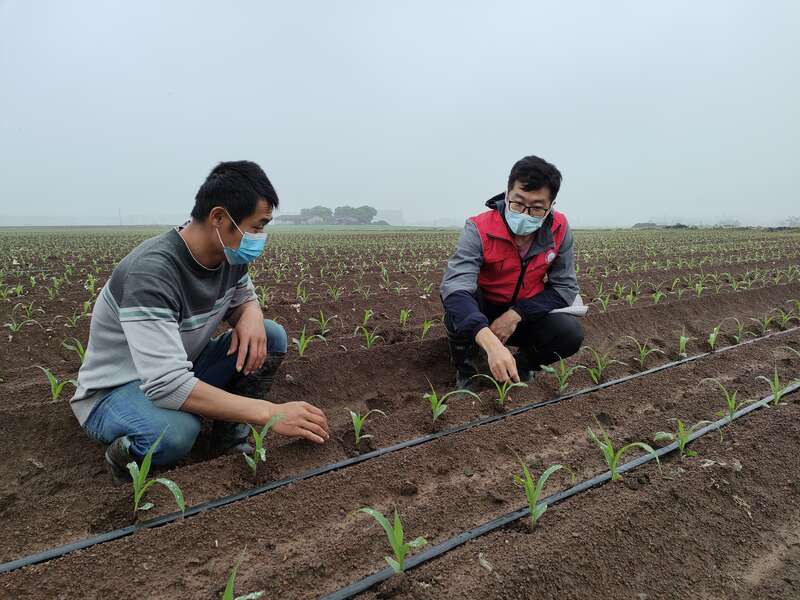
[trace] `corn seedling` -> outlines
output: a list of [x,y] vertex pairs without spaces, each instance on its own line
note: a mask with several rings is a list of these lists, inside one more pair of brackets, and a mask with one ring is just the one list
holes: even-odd
[[681,459],[685,456],[689,457],[693,457],[698,454],[694,451],[685,449],[691,434],[698,429],[712,422],[705,420],[699,421],[687,429],[682,420],[677,419],[673,419],[676,423],[676,430],[673,432],[660,431],[655,433],[654,440],[658,442],[665,441],[671,442],[676,441],[678,445],[679,452]]
[[378,413],[385,417],[386,415],[384,412],[378,409],[371,409],[362,415],[353,411],[348,409],[353,423],[355,442],[355,446],[358,447],[361,440],[373,437],[369,434],[362,434],[362,431],[368,417],[373,413]]
[[425,337],[433,324],[433,321],[428,319],[423,320],[422,328],[422,332],[421,336],[420,341],[424,340]]
[[306,327],[304,326],[300,334],[300,338],[292,338],[292,342],[296,347],[298,351],[299,356],[303,357],[308,347],[313,339],[317,338],[325,340],[325,338],[319,335],[314,335],[308,336],[306,333]]
[[337,315],[331,316],[333,317],[326,318],[322,310],[320,310],[319,317],[318,319],[313,317],[308,320],[317,325],[318,329],[318,334],[323,340],[332,331],[329,325],[332,320],[337,317]]
[[254,451],[252,457],[244,453],[242,453],[248,466],[255,476],[259,462],[266,462],[266,449],[264,446],[264,440],[269,430],[277,420],[282,419],[284,415],[278,414],[270,418],[260,431],[251,425],[251,431],[254,441]]
[[737,402],[737,395],[738,391],[729,392],[725,386],[718,380],[714,378],[706,378],[701,381],[710,381],[716,383],[722,391],[726,406],[724,410],[716,412],[715,415],[722,417],[727,416],[729,422],[731,422],[735,413],[748,402],[745,401]]
[[394,554],[394,558],[387,556],[384,558],[396,574],[404,571],[405,563],[405,559],[410,550],[419,548],[425,545],[427,542],[424,538],[420,537],[408,542],[404,542],[404,531],[396,508],[394,512],[394,523],[392,526],[381,512],[368,507],[365,507],[358,510],[373,517],[382,527],[386,533],[390,545]]
[[371,318],[374,314],[374,311],[371,309],[365,309],[362,321],[360,325],[356,326],[355,330],[353,335],[356,335],[361,328],[365,328]]
[[494,384],[497,392],[497,397],[496,401],[498,406],[502,407],[506,400],[511,389],[518,387],[528,387],[527,383],[521,382],[513,382],[510,380],[502,382],[499,382],[490,375],[479,373],[469,378],[481,377],[485,378]]
[[587,346],[585,348],[590,351],[595,362],[595,366],[585,367],[591,378],[594,383],[597,384],[602,380],[603,375],[610,366],[615,364],[623,366],[628,366],[624,362],[614,359],[609,356],[610,352],[601,352],[591,347]]
[[41,326],[39,322],[33,319],[25,319],[19,322],[17,322],[12,316],[9,322],[5,322],[4,326],[8,328],[12,333],[16,333],[20,331],[22,327],[28,324],[35,324]]
[[686,351],[686,347],[687,343],[696,338],[686,336],[685,329],[679,337],[679,345],[678,356],[685,358],[688,356]]
[[344,288],[340,287],[335,287],[330,285],[326,283],[325,286],[327,291],[330,296],[334,301],[338,302],[344,292]]
[[245,545],[241,556],[232,569],[228,577],[226,586],[221,600],[258,600],[264,595],[264,591],[253,592],[245,595],[234,597],[234,591],[235,579],[240,565],[247,551],[247,546]]
[[[523,470],[523,476],[515,475],[513,477],[514,483],[524,489],[528,503],[530,516],[530,522],[531,528],[535,527],[539,519],[546,511],[548,506],[545,502],[540,503],[539,500],[543,488],[550,476],[560,469],[569,469],[561,464],[554,464],[547,468],[540,476],[535,483],[527,466],[515,451],[514,453]],[[574,483],[575,477],[574,472],[572,475],[572,480]]]
[[743,340],[746,334],[745,327],[743,323],[733,316],[732,319],[736,324],[735,333],[732,334],[736,344],[740,344]]
[[717,342],[721,327],[721,323],[720,325],[715,326],[709,334],[707,341],[709,347],[712,352],[715,350]]
[[406,325],[409,317],[412,311],[412,309],[401,309],[399,318],[401,327],[405,328]]
[[155,505],[151,502],[141,503],[142,498],[145,492],[154,484],[158,483],[166,487],[172,494],[179,509],[183,512],[185,509],[184,497],[180,488],[174,481],[164,478],[148,479],[153,453],[160,442],[166,430],[165,429],[158,437],[148,450],[142,461],[141,467],[134,461],[127,464],[127,468],[132,478],[132,482],[134,494],[134,518],[139,511],[145,511],[150,509]]
[[364,326],[359,326],[356,328],[356,332],[361,331],[365,341],[366,348],[369,349],[373,346],[378,339],[385,339],[380,335],[376,334],[376,330],[370,331]]
[[612,481],[622,480],[622,476],[618,473],[619,462],[624,454],[634,448],[639,448],[653,455],[656,460],[660,471],[660,462],[653,448],[644,442],[633,442],[624,446],[617,450],[614,449],[613,443],[606,432],[598,425],[604,439],[600,440],[590,427],[587,427],[587,434],[590,440],[596,444],[601,449],[607,465],[611,472],[611,477]]
[[756,377],[756,380],[763,380],[769,385],[772,393],[772,405],[777,406],[784,394],[785,387],[781,384],[776,365],[773,374],[771,378],[762,375]]
[[438,417],[439,417],[447,410],[448,406],[444,403],[446,399],[452,395],[461,394],[465,394],[473,397],[480,402],[480,397],[476,394],[468,390],[460,389],[449,392],[439,398],[430,380],[426,378],[431,389],[431,393],[424,393],[423,398],[429,401],[432,413],[432,422],[435,423]]
[[611,298],[610,294],[606,293],[597,296],[593,301],[601,305],[601,312],[607,312],[608,308]]
[[66,379],[60,382],[58,379],[50,370],[38,365],[36,366],[41,369],[46,376],[50,385],[50,388],[52,400],[58,400],[65,385],[69,383],[77,387],[77,382],[72,379]]
[[75,352],[78,356],[80,360],[81,364],[83,364],[85,357],[85,349],[82,343],[78,339],[73,337],[66,340],[62,342],[62,346],[67,349]]
[[793,309],[787,312],[780,308],[774,309],[775,315],[774,319],[777,324],[780,330],[785,330],[790,321],[797,318],[793,313]]
[[645,361],[649,355],[655,353],[664,354],[664,352],[656,348],[652,348],[648,346],[648,339],[643,343],[641,343],[632,336],[625,336],[633,341],[636,347],[638,355],[635,358],[639,365],[641,370],[645,370]]
[[766,335],[774,318],[771,314],[766,314],[760,318],[751,317],[751,320],[758,324],[759,330],[762,337]]
[[558,393],[561,394],[568,386],[568,380],[575,372],[586,367],[582,365],[576,365],[568,368],[565,361],[563,358],[559,358],[557,369],[548,365],[540,365],[542,370],[555,377],[558,383]]

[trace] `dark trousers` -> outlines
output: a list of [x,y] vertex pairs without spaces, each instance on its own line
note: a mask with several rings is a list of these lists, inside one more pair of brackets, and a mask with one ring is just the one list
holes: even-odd
[[[562,358],[566,358],[576,353],[580,348],[584,338],[583,330],[578,317],[563,313],[549,313],[543,317],[529,324],[520,322],[512,336],[507,340],[506,345],[520,348],[515,358],[519,369],[539,370],[539,366],[552,364]],[[445,313],[444,323],[448,338],[453,364],[458,370],[467,375],[474,374],[477,370],[475,363],[478,347],[472,338],[456,335],[450,314]],[[490,324],[508,309],[510,305],[500,305],[487,302],[479,292],[476,296],[481,312],[487,317]]]

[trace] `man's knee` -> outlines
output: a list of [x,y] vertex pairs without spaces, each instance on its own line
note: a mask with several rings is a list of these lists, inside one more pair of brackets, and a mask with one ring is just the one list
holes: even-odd
[[268,353],[272,354],[277,353],[286,353],[288,349],[288,336],[283,326],[272,320],[268,319],[264,319],[264,324],[265,332],[267,337]]
[[199,417],[183,411],[175,411],[167,423],[154,424],[153,430],[133,440],[133,446],[134,454],[143,456],[163,431],[163,435],[153,453],[152,463],[159,465],[167,465],[175,463],[190,452],[200,431],[201,421]]
[[584,331],[578,318],[572,315],[560,315],[558,322],[557,332],[553,343],[557,347],[555,351],[563,358],[570,356],[579,351],[584,340]]

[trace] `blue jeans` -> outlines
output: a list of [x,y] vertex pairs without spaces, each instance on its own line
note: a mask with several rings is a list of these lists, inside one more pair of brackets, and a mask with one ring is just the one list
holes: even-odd
[[[201,428],[201,417],[185,411],[162,408],[154,405],[140,389],[141,380],[135,380],[114,389],[102,397],[92,410],[82,428],[92,439],[109,444],[119,437],[126,436],[131,440],[130,453],[140,461],[162,431],[166,431],[152,457],[152,464],[163,465],[172,464],[190,452]],[[232,331],[228,331],[223,334],[211,339],[193,364],[195,377],[220,389],[227,385],[235,372],[237,353],[226,356],[230,343]],[[283,327],[274,321],[265,319],[264,324],[267,337],[268,354],[283,353],[287,352],[287,336]]]

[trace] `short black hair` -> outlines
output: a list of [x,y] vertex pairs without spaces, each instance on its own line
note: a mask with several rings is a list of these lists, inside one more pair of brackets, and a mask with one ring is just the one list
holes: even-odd
[[560,188],[562,176],[559,170],[552,164],[537,156],[531,155],[518,160],[512,167],[508,181],[508,189],[513,188],[515,182],[519,181],[524,191],[535,191],[545,187],[550,189],[550,200],[554,201]]
[[220,163],[214,167],[196,194],[194,207],[190,216],[199,221],[205,221],[214,207],[219,206],[224,207],[236,223],[252,214],[256,209],[261,197],[274,209],[279,206],[279,199],[265,172],[256,163],[249,161],[230,161]]

